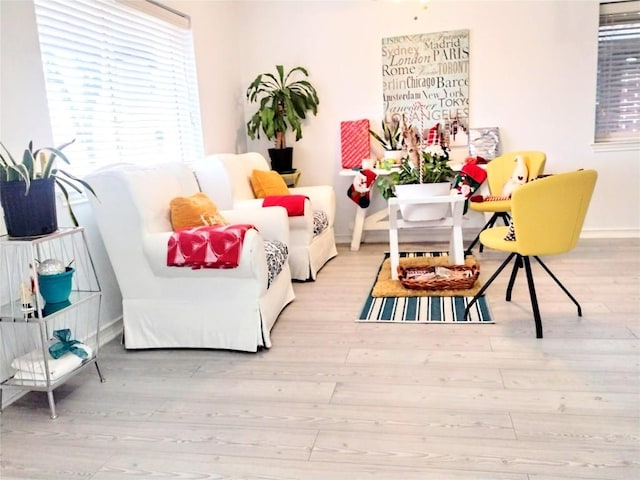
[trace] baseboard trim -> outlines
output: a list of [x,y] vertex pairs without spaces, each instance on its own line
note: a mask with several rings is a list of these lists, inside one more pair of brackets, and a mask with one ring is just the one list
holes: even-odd
[[104,345],[114,339],[121,336],[123,331],[123,319],[121,315],[103,327],[100,331],[100,348]]
[[581,238],[592,238],[596,239],[617,238],[640,238],[640,230],[636,229],[591,229],[587,229],[582,231]]
[[[589,239],[607,239],[640,238],[640,229],[583,229],[580,238]],[[389,241],[388,232],[385,230],[371,231],[364,233],[365,239],[362,243],[385,243]],[[412,242],[417,241],[424,242],[424,236],[416,233],[412,233],[402,232],[402,241],[407,242]],[[447,232],[442,230],[435,230],[430,236],[430,240],[438,242],[444,241],[448,241],[448,236]],[[351,244],[351,238],[350,234],[336,234],[336,244]],[[464,241],[472,241],[476,233],[472,232],[471,229],[464,229]]]

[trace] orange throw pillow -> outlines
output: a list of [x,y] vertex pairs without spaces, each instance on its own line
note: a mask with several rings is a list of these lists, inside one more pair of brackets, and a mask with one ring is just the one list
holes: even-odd
[[170,207],[171,222],[174,231],[185,228],[189,228],[206,225],[226,225],[228,223],[220,213],[214,202],[205,193],[199,192],[189,197],[177,197],[171,200]]
[[288,188],[285,182],[278,172],[274,171],[257,170],[253,170],[250,180],[253,191],[256,198],[264,198],[268,196],[276,196],[289,195],[290,193]]

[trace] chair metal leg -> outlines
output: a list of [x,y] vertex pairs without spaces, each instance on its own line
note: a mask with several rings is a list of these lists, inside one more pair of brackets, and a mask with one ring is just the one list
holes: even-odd
[[512,294],[512,290],[519,270],[522,266],[522,255],[516,254],[517,256],[515,261],[513,267],[510,278],[507,288],[505,298],[506,301],[511,301]]
[[486,223],[482,228],[474,239],[469,246],[465,251],[465,255],[471,255],[473,247],[478,243],[480,233],[494,224],[497,218],[497,213],[494,213],[490,219]]
[[50,418],[52,419],[56,419],[58,415],[57,415],[53,393],[52,391],[48,391],[47,394],[48,401],[50,409]]
[[[488,228],[493,228],[496,222],[499,217],[499,213],[494,213],[490,219],[489,221],[478,234],[477,237],[479,240],[480,233]],[[484,245],[480,242],[479,248],[479,252],[482,253],[483,251]]]
[[556,277],[552,272],[540,258],[536,256],[533,256],[537,261],[549,275],[564,292],[572,301],[577,307],[578,316],[582,317],[582,310],[580,305],[576,299],[572,295]]
[[509,263],[516,254],[517,253],[511,253],[507,258],[493,274],[485,284],[481,288],[468,304],[465,310],[464,315],[464,319],[467,319],[470,309],[484,293],[491,284]]
[[[465,255],[471,255],[473,247],[479,242],[480,233],[488,228],[493,227],[498,219],[501,218],[507,227],[509,225],[510,217],[509,213],[505,212],[495,212],[489,220],[482,228],[475,238],[465,250]],[[479,251],[482,252],[483,250],[483,246],[481,243]]]
[[105,383],[106,382],[106,378],[103,376],[97,361],[96,359],[95,363],[95,367],[96,369],[101,383]]
[[536,338],[543,338],[543,333],[540,313],[538,305],[537,297],[531,268],[530,260],[528,256],[522,256],[522,258],[526,275],[528,284],[531,302],[534,317],[536,333]]

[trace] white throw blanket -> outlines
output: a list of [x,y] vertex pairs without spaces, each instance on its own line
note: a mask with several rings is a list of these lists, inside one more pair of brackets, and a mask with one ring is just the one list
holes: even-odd
[[[46,366],[41,350],[35,350],[12,360],[11,367],[18,370],[13,379],[20,380],[25,380],[42,381],[46,380]],[[70,351],[59,358],[55,359],[51,357],[48,358],[48,363],[50,379],[54,380],[63,376],[78,367],[84,360]],[[92,348],[82,343],[78,343],[73,346],[83,349],[87,354],[87,358],[92,358],[93,354]]]

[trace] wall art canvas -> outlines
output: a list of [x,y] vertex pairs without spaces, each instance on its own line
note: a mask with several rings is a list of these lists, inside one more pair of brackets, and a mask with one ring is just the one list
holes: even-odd
[[485,128],[469,128],[469,155],[473,157],[479,156],[487,160],[491,160],[500,154],[500,140],[498,127],[489,127]]
[[423,131],[427,130],[439,124],[440,130],[444,135],[444,142],[450,146],[466,146],[468,142],[469,108],[469,30],[449,31],[382,38],[382,66],[384,111],[387,118],[396,113],[402,114],[407,122]]

